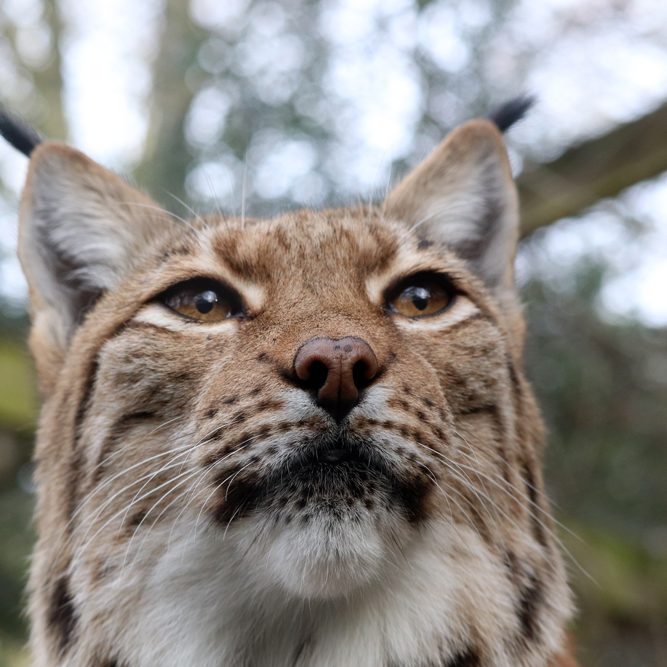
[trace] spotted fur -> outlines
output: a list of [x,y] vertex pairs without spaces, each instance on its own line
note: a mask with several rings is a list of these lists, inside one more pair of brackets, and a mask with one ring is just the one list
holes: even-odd
[[[563,667],[573,664],[564,631],[572,609],[540,471],[544,432],[521,362],[523,326],[511,270],[518,230],[516,197],[501,136],[491,122],[479,120],[460,127],[380,204],[355,208],[295,211],[265,221],[218,215],[184,221],[174,219],[116,177],[69,147],[45,141],[34,149],[21,210],[20,255],[31,287],[32,339],[44,400],[36,450],[37,540],[30,580],[31,645],[37,667],[121,666],[336,667]],[[294,374],[294,355],[305,341],[318,337],[364,339],[377,357],[379,372],[341,425],[320,408]],[[210,325],[184,319],[161,304],[159,295],[172,285],[195,276],[215,277],[236,289],[246,304],[245,316]],[[412,320],[386,310],[383,294],[398,278],[426,270],[447,274],[457,292],[452,306],[435,317]],[[324,464],[318,454],[334,443],[355,453],[343,466]]]

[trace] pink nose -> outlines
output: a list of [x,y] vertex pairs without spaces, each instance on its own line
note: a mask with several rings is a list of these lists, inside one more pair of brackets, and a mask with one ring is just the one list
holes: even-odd
[[315,396],[318,404],[324,409],[337,421],[342,421],[359,401],[360,391],[369,385],[378,374],[378,364],[376,356],[369,344],[362,339],[348,336],[337,340],[324,337],[312,338],[300,347],[294,358],[294,371],[296,375]]

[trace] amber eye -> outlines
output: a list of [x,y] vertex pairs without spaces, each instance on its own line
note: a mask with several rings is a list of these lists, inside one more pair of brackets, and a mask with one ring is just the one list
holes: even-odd
[[449,280],[444,276],[437,274],[419,274],[403,280],[395,287],[390,292],[387,299],[387,305],[391,311],[406,317],[416,318],[435,315],[441,313],[452,303],[455,297],[455,291]]
[[160,296],[159,300],[170,309],[185,317],[202,322],[217,322],[242,315],[243,311],[240,297],[232,290],[214,280],[206,279],[193,279],[173,286]]

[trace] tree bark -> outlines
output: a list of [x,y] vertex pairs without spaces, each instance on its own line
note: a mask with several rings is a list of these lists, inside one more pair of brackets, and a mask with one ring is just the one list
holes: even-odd
[[153,78],[150,105],[149,131],[143,156],[134,171],[137,181],[170,210],[179,210],[177,200],[186,198],[184,184],[189,165],[193,158],[188,148],[184,133],[184,123],[193,98],[193,92],[186,82],[186,72],[197,62],[197,53],[205,34],[193,25],[188,13],[189,3],[178,0],[165,0],[159,48],[153,66]]

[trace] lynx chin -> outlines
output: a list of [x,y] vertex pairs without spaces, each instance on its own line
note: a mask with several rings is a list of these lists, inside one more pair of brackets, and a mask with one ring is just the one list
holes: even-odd
[[31,159],[20,208],[19,256],[30,286],[31,336],[43,404],[35,453],[38,537],[28,587],[33,663],[36,667],[569,667],[576,665],[565,633],[572,606],[541,474],[543,426],[522,368],[523,320],[512,273],[519,228],[517,197],[501,133],[525,112],[526,100],[514,100],[488,119],[475,119],[458,127],[380,203],[332,210],[298,210],[261,220],[218,214],[182,221],[118,177],[68,145],[44,140],[7,113],[0,114],[0,134]]

